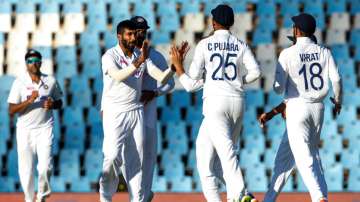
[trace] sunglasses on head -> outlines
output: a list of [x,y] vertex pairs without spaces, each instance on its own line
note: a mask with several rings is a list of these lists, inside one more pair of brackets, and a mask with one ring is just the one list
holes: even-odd
[[41,63],[41,59],[33,57],[32,58],[28,58],[26,61],[26,64],[30,64]]

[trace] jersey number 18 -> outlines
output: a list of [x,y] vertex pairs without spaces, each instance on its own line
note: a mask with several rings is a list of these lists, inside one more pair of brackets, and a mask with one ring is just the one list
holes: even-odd
[[[229,61],[232,57],[236,58],[237,56],[238,55],[233,53],[229,53],[226,55],[225,64],[224,61],[224,57],[219,53],[214,53],[210,58],[210,62],[214,62],[212,61],[216,58],[219,58],[219,62],[220,61],[217,67],[213,73],[212,75],[212,79],[215,80],[224,80],[224,78],[231,81],[236,79],[237,75],[237,69],[235,63]],[[231,67],[232,67],[234,71],[234,73],[231,78],[226,72],[225,69]],[[223,71],[220,71],[220,73],[224,72],[224,74],[219,75],[219,70],[222,69],[223,67]]]
[[[310,69],[310,84],[312,89],[317,90],[321,90],[323,87],[324,83],[323,79],[321,75],[322,71],[322,68],[320,64],[318,63],[312,63],[310,66],[309,71]],[[307,73],[306,64],[304,64],[300,70],[299,73],[299,75],[303,74],[305,87],[305,90],[308,91],[309,89],[308,75]],[[316,78],[321,82],[317,85],[315,85],[314,81]]]

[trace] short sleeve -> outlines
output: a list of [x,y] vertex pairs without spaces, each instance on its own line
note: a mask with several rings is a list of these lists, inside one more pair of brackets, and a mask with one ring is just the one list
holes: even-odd
[[63,93],[61,88],[58,82],[56,80],[54,86],[52,93],[52,98],[55,100],[59,100],[63,97]]
[[12,85],[8,98],[8,103],[15,104],[20,104],[21,102],[21,95],[19,83],[17,80],[15,80]]

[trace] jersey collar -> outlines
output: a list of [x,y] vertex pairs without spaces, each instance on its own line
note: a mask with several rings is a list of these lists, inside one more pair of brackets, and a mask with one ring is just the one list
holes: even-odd
[[230,31],[228,30],[217,30],[213,33],[216,35],[225,35],[230,34]]
[[30,76],[29,72],[26,72],[24,76],[25,78],[23,79],[27,82],[26,83],[33,85],[37,85],[41,86],[45,84],[47,81],[47,76],[45,74],[41,73],[40,78],[40,82],[37,84],[33,82]]
[[297,37],[296,40],[296,44],[310,44],[314,42],[308,37]]

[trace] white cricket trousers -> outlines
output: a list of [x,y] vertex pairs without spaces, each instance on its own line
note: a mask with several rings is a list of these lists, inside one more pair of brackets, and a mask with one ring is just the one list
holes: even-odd
[[157,111],[156,99],[154,99],[144,106],[145,133],[144,140],[144,149],[143,172],[143,177],[144,191],[145,191],[144,195],[147,202],[151,200],[152,191],[152,184],[156,162],[157,156],[157,130],[156,126],[157,122],[157,114],[156,109]]
[[227,190],[227,201],[240,200],[245,191],[245,189],[243,177],[236,154],[236,140],[240,131],[243,112],[244,100],[243,98],[235,97],[224,97],[212,96],[210,97],[206,97],[203,102],[203,110],[204,118],[202,122],[196,142],[196,150],[197,166],[202,186],[203,192],[207,201],[210,202],[220,202],[221,200],[217,184],[217,179],[222,180],[219,175],[219,169],[216,161],[217,155],[220,161],[223,172],[223,180],[225,181]]
[[132,110],[127,112],[117,113],[110,109],[103,111],[103,122],[104,134],[103,149],[104,157],[102,175],[100,179],[100,202],[108,202],[112,201],[112,197],[118,188],[119,176],[123,166],[123,175],[126,181],[129,192],[130,201],[135,202],[140,202],[144,201],[144,190],[142,186],[143,146],[144,141],[143,134],[144,136],[143,121],[143,108]]
[[44,127],[33,129],[17,128],[16,134],[18,157],[18,164],[20,181],[22,188],[24,192],[26,202],[32,202],[34,198],[34,169],[36,156],[38,161],[37,167],[38,175],[38,189],[37,198],[41,200],[41,199],[45,198],[50,195],[51,191],[49,182],[52,169],[52,159],[51,150],[53,142],[53,126]]
[[296,166],[303,180],[311,195],[312,202],[317,202],[322,198],[327,198],[327,186],[325,180],[320,158],[318,147],[323,120],[324,110],[324,105],[321,103],[307,103],[300,99],[290,99],[286,105],[286,112],[287,116],[286,123],[287,130],[284,135],[275,158],[275,163],[274,172],[268,192],[266,193],[264,202],[270,202],[275,201],[278,194],[284,186],[292,171]]

